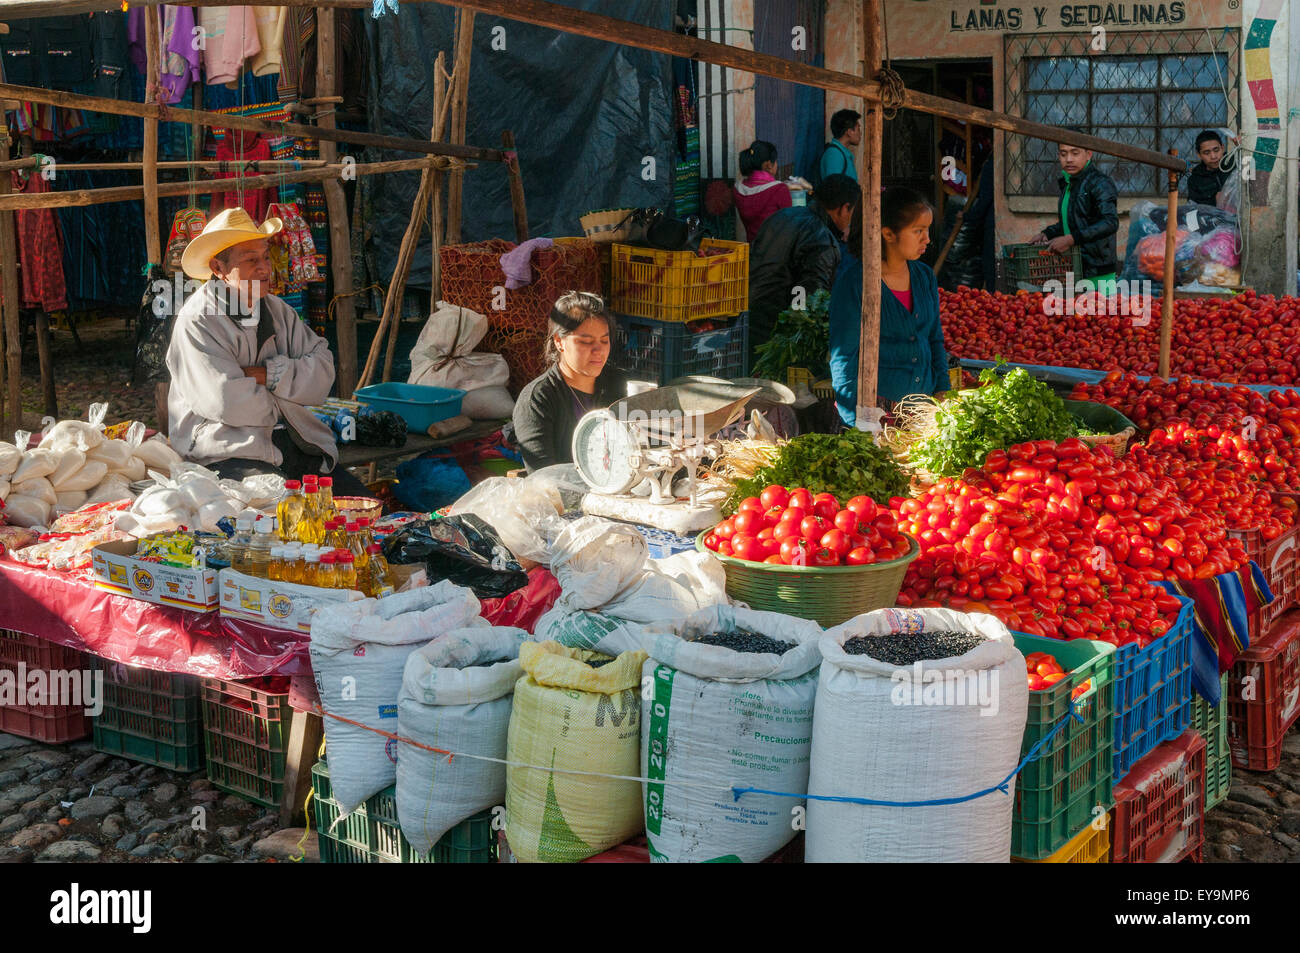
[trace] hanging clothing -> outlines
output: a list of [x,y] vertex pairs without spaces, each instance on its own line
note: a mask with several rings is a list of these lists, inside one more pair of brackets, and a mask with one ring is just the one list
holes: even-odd
[[117,11],[108,11],[90,15],[90,27],[93,55],[94,95],[104,98],[123,99],[128,96],[130,88],[127,72],[128,60],[128,15]]
[[[52,208],[18,210],[16,217],[18,254],[20,265],[20,299],[22,307],[38,309],[47,313],[64,310],[68,307],[63,265],[63,246],[61,233]],[[39,194],[51,191],[48,184],[37,171],[24,177],[17,172],[12,172],[14,191],[30,194]]]
[[[149,81],[158,83],[158,101],[167,105],[178,104],[191,84],[199,82],[202,53],[194,48],[194,13],[193,8],[175,5],[165,5],[160,8],[159,25],[160,68],[158,77],[148,77]],[[144,32],[144,9],[138,7],[130,10],[128,16],[128,34],[130,45],[130,61],[142,75],[147,69],[147,53]]]
[[[224,130],[224,135],[218,142],[216,148],[216,158],[220,161],[249,160],[270,160],[271,150],[268,139],[260,133],[237,130]],[[209,218],[225,208],[243,207],[256,222],[264,220],[269,206],[275,199],[275,188],[266,188],[242,192],[236,191],[213,193],[209,209]],[[213,178],[236,178],[237,173],[216,173]]]
[[67,90],[91,79],[92,48],[89,16],[84,15],[7,20],[11,32],[0,36],[0,51],[3,55],[6,76],[9,83],[52,89]]
[[[317,45],[315,41],[316,20],[314,7],[302,7],[289,9],[285,22],[279,82],[279,99],[286,103],[317,96],[316,85]],[[344,99],[339,109],[364,112],[366,108],[367,59],[364,29],[359,25],[361,12],[341,9],[336,12],[335,60],[339,84],[339,95]]]
[[260,51],[250,59],[249,66],[253,73],[259,76],[279,73],[281,69],[283,35],[288,12],[286,7],[254,7],[254,15]]
[[206,47],[203,51],[203,63],[207,84],[233,83],[237,81],[245,59],[259,53],[261,49],[255,17],[251,7],[233,5],[225,7],[204,7],[199,9],[199,25],[203,28],[206,38]]

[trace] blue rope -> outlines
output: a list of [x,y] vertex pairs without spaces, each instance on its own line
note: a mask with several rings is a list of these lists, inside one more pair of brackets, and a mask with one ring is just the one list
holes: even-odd
[[733,800],[738,801],[743,794],[751,793],[828,802],[857,804],[867,806],[906,807],[946,806],[971,801],[999,791],[1010,796],[1009,783],[1027,764],[1039,758],[1041,749],[1050,744],[1072,719],[1082,724],[1084,719],[1078,712],[1072,698],[1069,712],[1059,720],[1052,730],[1035,744],[1003,781],[994,786],[965,796],[917,801],[895,801],[849,796],[835,796],[782,792],[756,788],[732,788]]

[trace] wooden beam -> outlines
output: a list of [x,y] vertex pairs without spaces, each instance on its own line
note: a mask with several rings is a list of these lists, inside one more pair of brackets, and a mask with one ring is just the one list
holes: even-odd
[[[880,190],[882,181],[883,135],[883,107],[879,100],[864,100],[862,108],[863,142],[863,166],[860,173],[862,212],[862,242],[861,251],[862,286],[858,380],[856,405],[857,427],[863,428],[867,411],[876,407],[877,399],[881,296]],[[863,78],[871,78],[878,74],[882,65],[881,48],[880,5],[884,0],[862,0]]]
[[[16,235],[12,211],[0,212],[0,298],[0,317],[2,322],[4,353],[0,363],[8,362],[7,373],[0,367],[0,387],[7,382],[8,410],[12,417],[13,429],[21,428],[21,410],[19,376],[13,371],[16,364],[20,370],[21,356],[20,351],[16,362],[8,353],[18,339],[20,323],[18,292]],[[0,160],[8,160],[10,153],[10,139],[4,113],[0,111]],[[0,433],[11,438],[12,430],[7,426],[5,394],[0,394]],[[12,175],[7,171],[0,174],[0,198],[11,193]]]
[[515,142],[512,130],[503,130],[502,135],[502,146],[508,157],[506,164],[510,192],[510,196],[517,242],[522,243],[529,239],[529,231],[523,185],[515,147]]
[[[1178,190],[1178,176],[1170,171],[1168,178],[1167,218],[1163,280],[1158,372],[1161,377],[1169,379],[1171,370],[1170,363],[1175,292],[1175,251],[1177,228]],[[1176,155],[1176,150],[1170,149],[1170,155]]]
[[[139,186],[121,186],[82,190],[74,190],[27,195],[0,195],[0,210],[65,207],[76,207],[126,201],[140,201],[143,197],[143,188]],[[343,166],[336,165],[288,173],[271,174],[243,178],[242,183],[245,190],[276,187],[281,184],[326,181],[339,178]],[[351,168],[357,176],[426,169],[431,166],[446,169],[457,161],[445,157],[430,156],[422,158],[358,164]],[[233,181],[229,179],[199,181],[192,184],[184,181],[158,184],[158,195],[166,197],[229,191]]]
[[[143,153],[142,158],[143,208],[147,262],[151,265],[162,263],[157,170],[158,152],[158,118],[145,116],[143,123]],[[160,66],[159,46],[161,33],[158,9],[150,6],[143,13],[146,48],[146,104],[157,103],[159,90]]]
[[315,141],[345,142],[352,145],[484,161],[504,162],[504,154],[499,150],[336,129],[293,123],[269,122],[252,118],[172,107],[138,103],[10,84],[0,84],[0,99],[9,99],[105,113],[188,123],[198,122],[205,126],[267,133],[278,136],[290,135]]
[[[337,394],[342,398],[355,390],[357,374],[356,308],[349,223],[346,200],[341,182],[335,177],[321,183],[326,202],[330,239],[329,261],[336,309]],[[315,87],[318,98],[328,100],[338,99],[338,74],[335,60],[336,46],[336,11],[322,8],[316,11],[317,66]],[[317,121],[319,128],[335,129],[335,106],[333,102],[322,102]],[[321,158],[331,165],[337,157],[337,144],[328,140],[321,140],[319,144]]]
[[[431,187],[429,217],[431,236],[431,312],[441,295],[441,278],[440,255],[444,232],[443,197],[444,176],[440,171],[435,174]],[[448,97],[445,53],[440,50],[435,62],[434,81],[434,94],[435,136],[441,140],[447,117],[447,103]]]
[[36,312],[36,339],[43,395],[43,413],[57,419],[59,415],[56,389],[52,361],[51,340],[48,316],[43,309]]
[[[452,73],[453,80],[449,88],[451,126],[447,138],[452,142],[464,143],[468,109],[467,101],[470,69],[472,58],[473,30],[475,14],[472,10],[458,9],[456,17],[455,56]],[[463,212],[463,173],[453,171],[449,176],[446,223],[447,241],[450,245],[461,242],[461,228]]]

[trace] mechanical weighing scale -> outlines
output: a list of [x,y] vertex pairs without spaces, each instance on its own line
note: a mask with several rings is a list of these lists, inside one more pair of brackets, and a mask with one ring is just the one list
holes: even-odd
[[[722,519],[719,506],[699,500],[697,472],[702,458],[718,456],[722,446],[711,437],[742,417],[746,404],[761,388],[706,378],[695,378],[628,397],[607,408],[589,412],[578,421],[571,444],[575,467],[591,490],[582,501],[584,513],[652,526],[681,535],[689,535],[717,524]],[[685,468],[687,487],[685,499],[673,494],[674,475]]]

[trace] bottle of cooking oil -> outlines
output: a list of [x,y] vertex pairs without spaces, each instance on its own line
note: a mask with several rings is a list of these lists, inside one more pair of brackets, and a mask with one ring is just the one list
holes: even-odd
[[303,556],[304,563],[302,579],[303,585],[314,586],[320,586],[319,570],[320,551],[313,546],[305,546]]
[[376,542],[372,527],[372,521],[366,517],[359,517],[356,521],[361,531],[364,546],[368,552],[370,546]]
[[270,558],[267,567],[267,579],[274,581],[283,581],[284,557],[284,544],[277,543],[272,545],[271,549]]
[[327,524],[324,545],[330,549],[342,549],[347,548],[347,538],[345,530],[345,521],[340,517],[336,517]]
[[336,567],[337,587],[343,589],[358,589],[358,578],[353,555],[350,551],[336,552]]
[[229,542],[228,547],[232,569],[238,572],[247,573],[248,569],[248,548],[252,540],[253,525],[255,514],[251,511],[246,511],[237,515],[236,524],[236,530]]
[[388,564],[382,552],[382,546],[378,543],[372,543],[368,548],[368,559],[367,574],[370,581],[371,592],[369,594],[375,597],[381,597],[392,593],[395,589]]
[[304,500],[300,481],[294,480],[285,480],[285,492],[278,504],[276,515],[279,537],[283,543],[291,541],[303,508]]
[[327,551],[320,555],[317,573],[318,579],[317,585],[322,588],[338,588],[335,564],[335,556],[333,551]]
[[347,548],[352,555],[355,566],[358,570],[364,569],[368,561],[368,554],[358,521],[346,523],[346,536]]
[[325,534],[323,522],[319,514],[319,489],[314,485],[307,485],[304,490],[305,495],[303,509],[294,531],[294,537],[297,541],[305,543],[321,543],[324,539]]
[[302,549],[302,544],[295,542],[284,546],[284,567],[282,575],[282,579],[287,582],[301,584],[303,580],[303,571],[304,563]]
[[248,550],[248,563],[247,574],[261,578],[268,578],[272,547],[275,530],[275,519],[270,517],[263,517],[255,522],[253,538]]
[[338,518],[339,513],[333,498],[332,486],[333,482],[332,477],[322,475],[318,480],[320,498],[319,503],[322,519],[327,520]]

